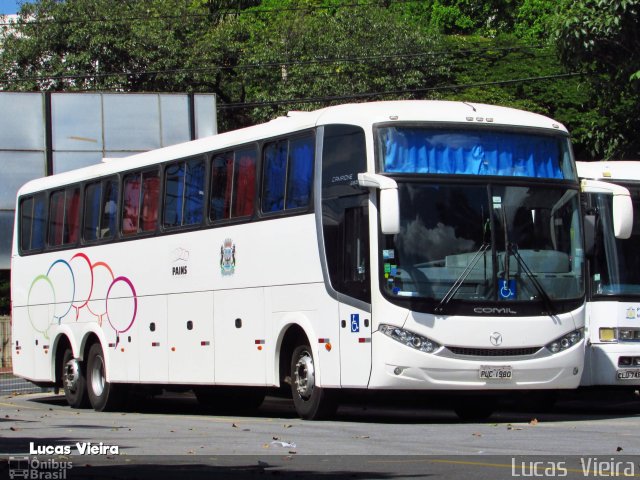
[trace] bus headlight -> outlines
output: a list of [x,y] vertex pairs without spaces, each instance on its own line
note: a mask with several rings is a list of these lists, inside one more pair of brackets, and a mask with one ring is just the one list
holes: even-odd
[[599,329],[599,333],[600,341],[603,342],[616,342],[617,340],[617,333],[615,328],[601,328]]
[[398,327],[382,324],[378,327],[380,332],[401,343],[407,346],[425,353],[434,353],[440,346],[439,344],[428,338]]
[[546,348],[552,353],[558,353],[572,347],[580,341],[583,337],[583,329],[582,328],[573,331],[561,337],[546,345]]
[[618,341],[625,342],[635,342],[640,341],[640,329],[636,328],[616,328],[611,327],[607,328],[600,328],[599,333],[600,341],[614,343]]

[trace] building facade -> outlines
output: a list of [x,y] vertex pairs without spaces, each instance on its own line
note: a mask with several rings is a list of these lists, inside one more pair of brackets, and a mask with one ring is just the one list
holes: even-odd
[[32,179],[78,168],[101,162],[103,158],[124,157],[140,152],[217,134],[216,98],[214,94],[107,93],[26,93],[0,92],[0,270],[9,270],[11,246],[17,192],[21,185]]

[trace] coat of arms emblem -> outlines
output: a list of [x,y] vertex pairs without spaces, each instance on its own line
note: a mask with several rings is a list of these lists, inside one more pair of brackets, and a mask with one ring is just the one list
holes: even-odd
[[225,239],[220,251],[220,264],[221,274],[226,276],[234,274],[235,268],[235,252],[236,248],[234,242],[229,238]]

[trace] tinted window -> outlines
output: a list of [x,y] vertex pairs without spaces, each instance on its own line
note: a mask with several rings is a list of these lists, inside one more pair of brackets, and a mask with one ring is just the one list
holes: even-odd
[[196,224],[202,221],[204,186],[204,161],[200,158],[169,165],[165,172],[164,211],[164,227],[171,227]]
[[83,238],[87,241],[92,241],[99,238],[100,218],[100,208],[102,189],[101,181],[87,185],[85,190],[84,211],[84,217]]
[[252,216],[256,187],[256,151],[252,148],[219,154],[212,159],[211,178],[210,219],[214,221],[238,217]]
[[118,181],[114,178],[88,184],[85,189],[84,208],[84,216],[83,237],[85,241],[91,241],[112,238],[114,234],[117,216],[117,203]]
[[23,200],[20,207],[20,245],[23,251],[38,250],[44,248],[46,219],[46,210],[45,195],[41,193]]
[[71,187],[64,190],[53,192],[50,197],[49,208],[49,245],[53,246],[57,246],[76,243],[78,239],[79,229],[79,217],[80,219],[79,204],[80,194],[79,187]]
[[312,137],[289,139],[267,144],[264,151],[264,168],[262,188],[262,211],[266,213],[296,208],[308,207],[310,200],[313,172],[314,145]]
[[333,125],[325,127],[324,132],[322,168],[322,181],[323,197],[332,197],[338,195],[345,195],[356,194],[364,192],[357,184],[357,174],[367,171],[365,135],[361,128],[348,125]]

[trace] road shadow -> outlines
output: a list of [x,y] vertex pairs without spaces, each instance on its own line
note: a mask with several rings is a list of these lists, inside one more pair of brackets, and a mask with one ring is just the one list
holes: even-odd
[[[630,391],[573,391],[560,394],[554,406],[542,404],[538,407],[520,394],[500,399],[494,413],[485,420],[461,421],[451,408],[451,401],[448,397],[417,394],[357,395],[344,399],[332,420],[345,422],[402,424],[509,423],[549,422],[586,421],[623,418],[640,415],[640,399]],[[214,410],[201,406],[191,391],[181,392],[164,392],[157,395],[131,396],[124,413],[216,416],[294,419],[298,418],[291,399],[274,396],[268,396],[259,408],[245,410],[230,408]],[[26,401],[58,408],[68,408],[63,395],[46,395],[42,396],[30,396]],[[475,402],[477,398],[469,397],[464,401]]]

